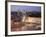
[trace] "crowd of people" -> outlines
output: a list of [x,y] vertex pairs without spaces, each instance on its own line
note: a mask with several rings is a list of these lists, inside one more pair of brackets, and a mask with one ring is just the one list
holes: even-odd
[[[15,12],[11,12],[11,31],[25,31],[36,30],[40,30],[41,28],[41,13],[39,12],[35,12],[37,11],[33,12],[27,11],[28,12],[21,11],[17,11]],[[36,19],[36,20],[35,21],[35,19]],[[23,21],[22,22],[22,20],[23,20]]]

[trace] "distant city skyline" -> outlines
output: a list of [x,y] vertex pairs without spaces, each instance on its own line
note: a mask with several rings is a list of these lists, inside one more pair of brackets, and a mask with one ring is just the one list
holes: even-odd
[[11,5],[11,9],[12,13],[14,11],[20,10],[21,11],[25,11],[23,10],[28,11],[34,11],[41,12],[41,7],[39,6],[27,6],[15,5]]

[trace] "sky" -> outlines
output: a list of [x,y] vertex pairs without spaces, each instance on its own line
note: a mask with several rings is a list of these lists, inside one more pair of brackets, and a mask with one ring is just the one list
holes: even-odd
[[15,11],[19,10],[24,11],[22,10],[29,11],[36,11],[41,12],[41,7],[39,6],[27,6],[15,5],[11,5],[11,11]]

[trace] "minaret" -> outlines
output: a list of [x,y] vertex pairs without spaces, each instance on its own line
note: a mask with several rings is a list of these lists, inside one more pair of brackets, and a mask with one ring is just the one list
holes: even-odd
[[22,22],[24,22],[26,17],[26,11],[24,10],[22,11],[23,17],[22,18]]

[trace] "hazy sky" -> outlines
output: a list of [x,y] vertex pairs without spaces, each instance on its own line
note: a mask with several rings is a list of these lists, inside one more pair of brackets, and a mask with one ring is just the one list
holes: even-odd
[[36,11],[40,12],[41,11],[41,7],[39,6],[23,6],[15,5],[11,5],[11,11],[23,10],[29,11],[27,10],[32,11]]

